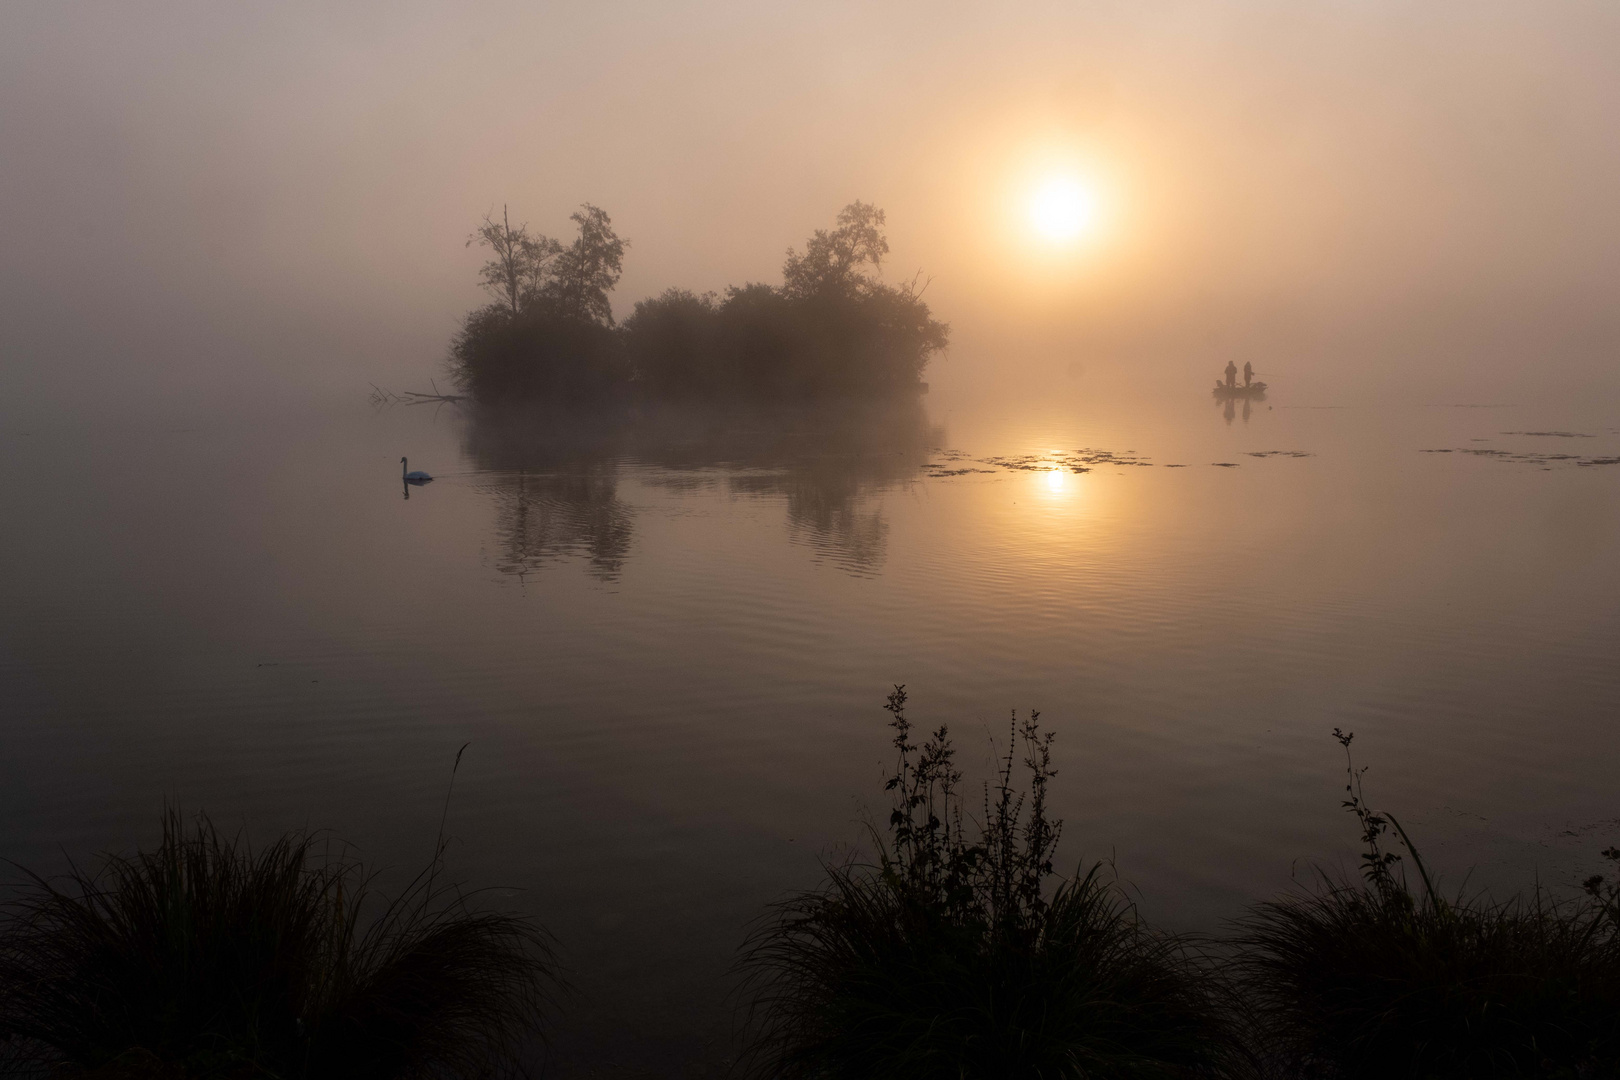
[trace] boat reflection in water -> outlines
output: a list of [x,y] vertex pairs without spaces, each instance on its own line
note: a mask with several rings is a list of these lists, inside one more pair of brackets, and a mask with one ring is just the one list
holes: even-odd
[[1237,402],[1242,400],[1242,418],[1246,424],[1251,417],[1252,403],[1265,401],[1267,386],[1264,382],[1256,381],[1245,385],[1228,383],[1217,381],[1212,392],[1214,400],[1223,407],[1223,417],[1229,425],[1237,415]]
[[481,475],[479,486],[495,499],[495,529],[501,547],[494,566],[503,573],[524,575],[561,558],[584,558],[592,575],[603,581],[616,581],[630,553],[637,509],[620,495],[627,481],[644,490],[721,490],[735,497],[783,499],[790,539],[852,574],[876,573],[886,557],[888,524],[872,495],[915,479],[943,440],[943,428],[929,422],[921,401],[913,399],[880,403],[828,403],[798,407],[677,407],[592,413],[536,407],[474,409],[464,431],[464,452]]

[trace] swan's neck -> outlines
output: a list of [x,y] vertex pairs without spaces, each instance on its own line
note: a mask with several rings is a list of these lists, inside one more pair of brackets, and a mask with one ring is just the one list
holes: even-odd
[[408,459],[402,458],[402,476],[408,474]]

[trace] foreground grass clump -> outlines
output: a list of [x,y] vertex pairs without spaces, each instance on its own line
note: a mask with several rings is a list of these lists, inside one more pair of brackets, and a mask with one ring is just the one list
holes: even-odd
[[[1586,882],[1586,898],[1560,901],[1538,889],[1528,897],[1505,902],[1440,896],[1417,851],[1392,815],[1372,813],[1362,797],[1361,773],[1349,759],[1350,735],[1335,731],[1347,753],[1347,807],[1360,821],[1364,846],[1362,883],[1336,882],[1324,876],[1318,891],[1259,905],[1246,920],[1239,961],[1246,996],[1255,1011],[1267,1050],[1284,1076],[1336,1078],[1620,1077],[1620,905],[1616,887],[1599,876]],[[1392,826],[1422,880],[1420,892],[1409,887],[1401,856],[1383,846]]]
[[361,928],[369,881],[351,859],[317,856],[311,836],[292,833],[257,851],[221,833],[204,817],[190,830],[170,811],[157,849],[130,857],[108,857],[98,874],[74,870],[62,884],[35,876],[5,908],[0,927],[0,1037],[0,1074],[41,1076],[326,1078],[481,1077],[514,1070],[525,1042],[538,1031],[558,979],[544,932],[522,917],[473,911],[455,890],[435,886],[431,869]]
[[786,901],[757,936],[745,962],[759,992],[754,1062],[763,1075],[834,1078],[1155,1077],[1218,1075],[1230,1055],[1214,983],[1181,943],[1146,929],[1119,891],[1103,880],[1098,865],[1077,879],[1051,883],[1060,825],[1046,816],[1052,734],[1041,734],[1036,713],[1013,732],[1028,774],[1028,791],[1013,789],[1014,749],[1010,747],[994,787],[985,789],[984,818],[969,843],[949,734],[943,726],[919,747],[913,742],[904,689],[897,686],[888,703],[899,762],[887,786],[896,798],[886,838],[877,835],[878,863],[829,866],[824,888]]

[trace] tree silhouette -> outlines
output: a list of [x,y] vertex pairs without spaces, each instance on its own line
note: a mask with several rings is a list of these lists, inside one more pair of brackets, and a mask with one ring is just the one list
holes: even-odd
[[503,205],[503,216],[498,222],[488,213],[469,238],[467,244],[490,248],[494,257],[480,270],[479,284],[515,317],[539,297],[551,279],[554,261],[564,250],[558,242],[543,235],[529,236],[526,224],[515,229],[510,226],[507,210]]
[[874,270],[880,270],[882,258],[890,251],[884,234],[885,216],[884,210],[857,200],[839,211],[833,231],[818,229],[807,242],[802,256],[790,247],[783,268],[783,290],[788,296],[799,299],[830,296],[843,297],[862,294],[870,283],[862,269],[869,263]]
[[623,253],[628,243],[613,230],[608,213],[588,202],[570,217],[579,227],[579,235],[570,247],[560,250],[546,294],[556,302],[559,315],[612,327],[613,317],[608,296],[620,278]]

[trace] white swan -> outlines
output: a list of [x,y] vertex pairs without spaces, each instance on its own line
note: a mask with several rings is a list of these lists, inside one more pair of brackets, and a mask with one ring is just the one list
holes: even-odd
[[429,474],[423,471],[405,471],[408,467],[407,458],[401,457],[403,480],[407,483],[422,484],[430,481],[434,478]]

